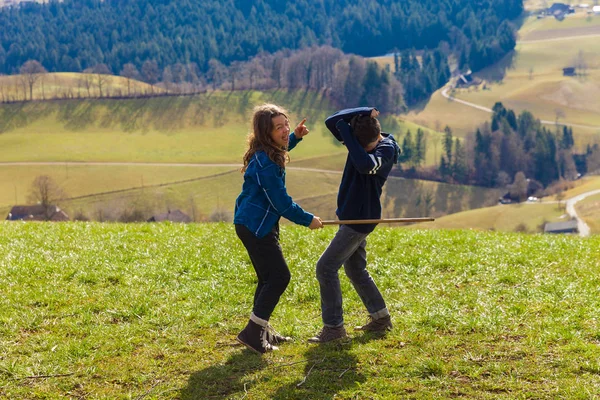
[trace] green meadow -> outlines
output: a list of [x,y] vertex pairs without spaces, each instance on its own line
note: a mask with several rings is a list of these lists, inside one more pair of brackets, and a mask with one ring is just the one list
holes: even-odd
[[[9,399],[58,398],[115,399],[354,399],[358,398],[395,399],[467,398],[472,399],[592,399],[600,392],[599,274],[600,238],[449,230],[412,230],[380,227],[368,238],[369,268],[385,297],[393,317],[394,329],[384,338],[350,331],[348,340],[325,345],[310,345],[305,341],[320,328],[319,292],[314,273],[315,263],[335,233],[333,227],[314,232],[299,226],[282,226],[282,244],[293,278],[270,322],[281,332],[295,339],[277,352],[260,357],[235,344],[235,336],[246,322],[251,309],[255,278],[246,253],[230,224],[126,224],[76,223],[40,224],[0,223],[0,283],[5,290],[0,298],[0,397]],[[346,278],[342,275],[345,319],[349,328],[365,321],[366,311]]]

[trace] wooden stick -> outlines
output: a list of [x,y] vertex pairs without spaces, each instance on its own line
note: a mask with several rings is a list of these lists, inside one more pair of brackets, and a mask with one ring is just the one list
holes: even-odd
[[428,222],[433,221],[436,219],[427,217],[423,217],[421,218],[401,218],[379,219],[350,220],[326,220],[322,221],[323,225],[331,225],[354,224],[367,224],[390,223],[405,223],[424,222]]

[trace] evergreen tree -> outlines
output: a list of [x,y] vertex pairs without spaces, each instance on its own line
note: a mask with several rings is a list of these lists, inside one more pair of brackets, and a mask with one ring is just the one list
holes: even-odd
[[415,146],[412,139],[412,135],[409,129],[403,139],[402,148],[402,152],[400,158],[400,162],[411,163],[409,164],[414,165],[414,159],[416,151]]

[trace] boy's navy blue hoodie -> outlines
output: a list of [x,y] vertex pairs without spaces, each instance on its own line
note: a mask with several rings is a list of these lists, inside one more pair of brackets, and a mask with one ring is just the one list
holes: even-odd
[[[340,220],[359,219],[381,219],[381,204],[380,200],[382,189],[392,167],[397,161],[401,150],[392,135],[382,133],[383,138],[374,149],[368,152],[364,149],[353,133],[349,123],[354,116],[361,115],[370,115],[374,107],[362,107],[342,110],[327,118],[325,122],[327,127],[337,139],[343,142],[349,150],[338,194],[336,214]],[[370,233],[375,229],[376,224],[357,224],[348,226],[357,231],[363,233]]]

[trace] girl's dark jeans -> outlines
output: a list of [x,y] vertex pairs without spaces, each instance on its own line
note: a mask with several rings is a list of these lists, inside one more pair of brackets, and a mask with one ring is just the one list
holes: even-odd
[[291,277],[289,269],[285,261],[279,241],[279,225],[276,223],[272,230],[264,238],[257,238],[252,232],[242,225],[236,223],[235,227],[236,233],[245,247],[248,253],[258,279],[258,282],[254,297],[253,313],[258,317],[268,321],[281,296],[284,292],[288,285]]

